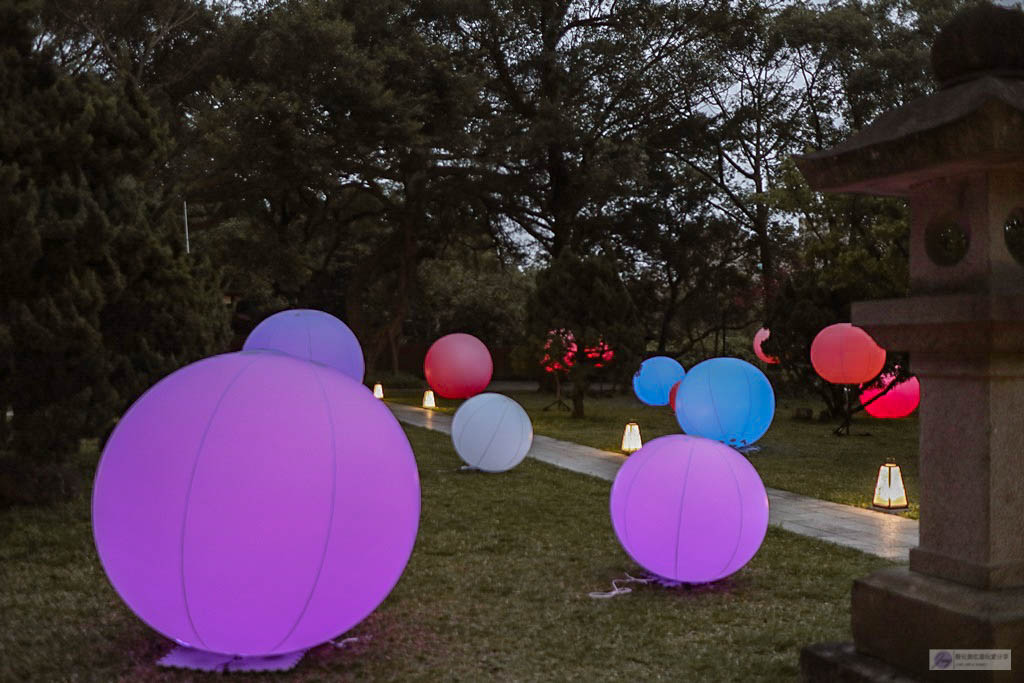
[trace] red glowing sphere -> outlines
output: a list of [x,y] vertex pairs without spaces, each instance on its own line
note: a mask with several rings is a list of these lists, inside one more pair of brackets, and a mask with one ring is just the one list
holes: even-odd
[[673,385],[670,389],[669,394],[669,404],[673,413],[676,411],[676,396],[682,382],[682,379]]
[[492,358],[486,346],[474,336],[462,333],[453,333],[440,338],[428,349],[424,362],[424,372],[426,380],[433,391],[440,396],[448,399],[468,398],[482,392],[490,382],[493,370]]
[[760,328],[755,334],[753,340],[753,349],[757,357],[764,362],[768,364],[778,364],[780,360],[776,357],[767,355],[761,348],[762,343],[768,339],[771,331],[767,328]]
[[[919,405],[920,399],[920,383],[916,377],[912,377],[892,388],[879,398],[868,404],[868,402],[884,390],[880,388],[866,389],[860,393],[860,400],[866,411],[870,415],[877,418],[889,419],[906,417],[913,413]],[[896,379],[894,375],[888,374],[883,376],[883,384],[887,387]]]
[[810,354],[812,364],[817,373],[828,382],[836,384],[860,384],[874,379],[883,368],[886,358],[886,353],[866,331],[849,323],[839,323],[827,327],[820,331],[812,342]]

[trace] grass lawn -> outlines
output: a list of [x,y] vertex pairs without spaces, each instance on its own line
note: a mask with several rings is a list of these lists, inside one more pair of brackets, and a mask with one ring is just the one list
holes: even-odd
[[[609,483],[530,460],[502,476],[456,472],[460,463],[445,435],[409,427],[407,431],[418,459],[423,492],[422,517],[416,548],[401,582],[379,610],[349,633],[364,639],[346,651],[327,645],[311,650],[295,671],[278,677],[264,673],[251,679],[302,681],[375,680],[794,680],[800,646],[811,642],[850,639],[848,603],[851,579],[891,563],[856,551],[802,537],[771,527],[760,553],[742,571],[712,587],[673,590],[643,586],[633,593],[605,601],[588,598],[588,591],[608,590],[611,579],[639,570],[622,551],[612,531],[608,513]],[[170,649],[170,642],[143,625],[116,596],[102,572],[92,543],[88,495],[54,508],[15,508],[0,512],[0,681],[68,680],[125,681],[248,680],[244,674],[207,675],[156,668],[154,661]],[[95,448],[83,453],[86,469],[95,465]]]
[[[917,477],[918,421],[916,415],[901,420],[879,420],[861,413],[854,419],[850,436],[836,437],[831,433],[836,424],[793,420],[791,416],[797,407],[820,407],[810,402],[779,400],[775,419],[766,435],[755,444],[762,449],[748,456],[767,486],[835,502],[870,508],[879,466],[889,459],[900,464],[911,507],[902,514],[917,519],[919,502]],[[530,415],[536,433],[593,447],[618,452],[625,423],[633,419],[639,423],[644,441],[681,431],[670,408],[645,406],[632,395],[609,398],[586,398],[584,419],[572,419],[567,411],[542,409],[552,401],[552,394],[533,392],[513,392],[508,394],[522,405]],[[422,390],[390,390],[386,396],[387,400],[419,406],[422,398]],[[438,398],[439,410],[452,413],[461,402]]]

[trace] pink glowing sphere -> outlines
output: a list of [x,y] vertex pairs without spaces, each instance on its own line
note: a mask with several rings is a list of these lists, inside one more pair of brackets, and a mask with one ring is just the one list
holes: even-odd
[[[911,378],[895,386],[879,398],[869,403],[874,397],[879,395],[884,390],[877,388],[863,390],[860,395],[860,400],[866,411],[870,415],[877,418],[890,419],[907,417],[915,411],[920,401],[920,384],[916,376]],[[891,374],[883,375],[883,380],[885,387],[889,386],[896,377]]]
[[334,316],[323,311],[308,309],[292,309],[273,314],[259,323],[248,336],[242,349],[247,351],[264,350],[276,351],[335,368],[359,382],[363,381],[365,371],[363,352],[356,336],[346,324]]
[[201,650],[244,656],[283,654],[315,646],[343,633],[369,615],[396,585],[410,556],[417,533],[420,505],[418,470],[409,442],[391,412],[360,383],[329,368],[271,352],[241,352],[204,359],[178,370],[152,387],[127,410],[105,446],[95,479],[92,507],[94,537],[101,563],[118,594],[144,622],[175,641]]
[[760,328],[755,334],[753,340],[753,349],[757,357],[762,361],[768,364],[778,364],[780,360],[776,357],[767,355],[762,349],[762,345],[770,336],[770,330],[767,328]]
[[669,435],[652,440],[627,459],[618,472],[612,487],[610,507],[613,526],[620,543],[632,559],[649,571],[664,578],[689,583],[707,583],[729,576],[740,569],[756,554],[766,534],[769,512],[768,498],[761,479],[745,457],[722,443],[685,435]]
[[849,323],[839,323],[824,328],[817,334],[812,343],[810,352],[811,362],[817,373],[828,382],[836,384],[860,384],[874,379],[882,369],[886,360],[886,353],[866,331]]
[[433,391],[442,397],[451,399],[468,398],[482,392],[489,383],[493,372],[492,358],[486,346],[474,336],[462,333],[454,333],[442,337],[433,343],[427,352],[424,362],[424,371],[426,380]]

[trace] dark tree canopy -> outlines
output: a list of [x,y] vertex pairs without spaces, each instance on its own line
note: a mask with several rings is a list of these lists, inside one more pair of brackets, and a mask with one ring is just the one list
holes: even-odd
[[159,121],[138,90],[129,85],[104,84],[88,74],[70,77],[58,69],[48,51],[34,49],[33,7],[20,1],[0,5],[0,23],[6,33],[0,60],[0,266],[6,284],[0,292],[0,408],[5,414],[0,449],[17,454],[3,459],[0,498],[55,497],[67,492],[76,479],[67,461],[82,437],[102,436],[120,413],[151,383],[185,363],[223,348],[227,321],[214,272],[182,254],[176,220],[161,210],[160,189],[151,179],[165,157],[166,142]]

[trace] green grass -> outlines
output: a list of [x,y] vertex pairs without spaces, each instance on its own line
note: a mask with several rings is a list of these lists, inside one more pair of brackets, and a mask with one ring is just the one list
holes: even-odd
[[[879,420],[861,413],[854,419],[850,436],[837,437],[831,433],[836,424],[793,420],[792,415],[796,408],[821,407],[806,401],[780,400],[772,426],[757,444],[762,450],[748,454],[749,458],[760,474],[766,486],[790,491],[824,500],[861,507],[870,507],[879,466],[888,460],[900,464],[911,507],[901,514],[917,520],[919,507],[917,453],[918,420],[916,416],[899,420]],[[568,412],[554,408],[544,411],[544,407],[552,402],[552,395],[538,392],[513,392],[508,394],[522,405],[530,415],[536,433],[597,448],[618,452],[625,423],[632,420],[638,421],[644,441],[681,431],[670,408],[645,406],[631,395],[608,398],[586,398],[584,419],[573,419]],[[422,391],[396,390],[387,392],[386,400],[420,406]],[[439,410],[452,414],[460,402],[438,398]]]
[[[810,642],[850,639],[848,603],[852,579],[890,563],[858,552],[771,528],[760,552],[742,571],[714,586],[690,590],[640,586],[635,593],[608,600],[592,600],[586,593],[609,588],[610,580],[638,570],[617,544],[608,516],[609,483],[528,460],[501,476],[458,472],[459,461],[445,435],[409,427],[407,431],[418,459],[423,491],[421,526],[414,554],[398,587],[378,610],[349,634],[365,639],[348,651],[325,645],[311,650],[295,671],[281,676],[262,674],[251,680],[326,681],[353,680],[793,680],[797,673],[799,648]],[[207,675],[158,669],[153,662],[170,649],[170,642],[143,625],[116,597],[98,563],[91,536],[87,496],[54,508],[14,508],[0,513],[0,681],[246,681],[246,675]]]

